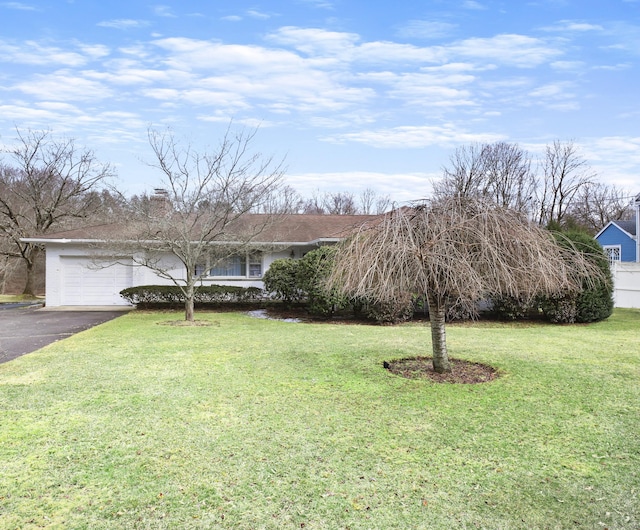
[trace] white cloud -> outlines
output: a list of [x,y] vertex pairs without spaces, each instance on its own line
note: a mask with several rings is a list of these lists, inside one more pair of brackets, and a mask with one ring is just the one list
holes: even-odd
[[334,192],[338,191],[353,193],[356,197],[366,189],[375,189],[378,196],[383,197],[388,196],[393,203],[402,204],[427,197],[431,192],[432,182],[439,177],[439,173],[410,172],[402,173],[387,173],[371,171],[347,171],[343,172],[294,173],[285,177],[286,181],[304,197],[311,197],[316,192]]
[[76,67],[86,64],[88,60],[86,56],[80,53],[50,46],[44,46],[34,41],[26,41],[20,44],[13,44],[6,41],[0,41],[0,62],[6,62],[29,65],[48,66],[55,64]]
[[170,70],[164,70],[149,68],[144,68],[137,63],[129,61],[112,61],[109,70],[86,70],[82,72],[82,76],[89,79],[96,80],[109,84],[142,88],[157,83],[171,83],[177,85],[188,83],[195,78],[189,74],[184,72],[177,72]]
[[255,19],[261,19],[263,20],[271,18],[271,15],[268,14],[254,9],[247,11],[247,16],[248,16]]
[[465,0],[462,5],[465,9],[474,10],[486,10],[487,8],[486,6],[475,0]]
[[166,5],[157,5],[153,8],[155,16],[170,18],[176,18],[176,17],[172,12],[171,7]]
[[559,84],[549,84],[537,88],[529,92],[529,96],[538,98],[543,97],[555,97],[559,95],[563,94],[563,87]]
[[360,39],[358,35],[353,33],[335,32],[317,28],[301,28],[289,26],[280,28],[276,31],[267,35],[266,40],[273,43],[291,47],[309,55],[333,55],[331,56],[341,55],[347,50],[352,49]]
[[555,82],[539,86],[529,92],[528,97],[527,105],[541,105],[559,111],[571,111],[578,110],[580,106],[576,98],[576,94],[572,91],[573,87],[572,83],[566,82]]
[[125,30],[132,29],[141,28],[149,26],[149,22],[144,20],[124,19],[115,19],[111,20],[103,21],[97,23],[97,26],[116,29]]
[[92,60],[96,60],[104,58],[110,55],[110,49],[105,45],[87,45],[82,43],[78,43],[78,47],[87,58]]
[[397,34],[402,38],[437,39],[445,37],[451,34],[458,26],[455,24],[445,22],[421,20],[412,20],[398,30]]
[[416,73],[403,73],[399,75],[387,72],[384,78],[372,76],[371,80],[383,81],[389,85],[388,93],[391,97],[402,100],[409,104],[427,107],[441,107],[470,106],[474,105],[471,91],[460,87],[473,83],[475,79],[473,75],[461,74],[453,72],[449,73],[445,70],[432,69],[425,69],[425,71]]
[[614,184],[628,191],[634,195],[638,193],[638,176],[637,169],[640,165],[640,137],[628,136],[604,136],[599,138],[590,138],[583,141],[584,153],[592,167],[598,174],[600,181],[609,184]]
[[[39,73],[14,84],[9,90],[33,96],[41,101],[84,102],[114,98],[136,105],[142,104],[172,113],[172,120],[179,116],[180,109],[204,120],[233,115],[240,119],[280,119],[285,116],[297,123],[329,128],[365,127],[381,118],[391,119],[390,107],[407,114],[418,110],[422,115],[443,119],[455,109],[463,108],[477,116],[482,115],[483,102],[491,100],[489,111],[499,108],[501,97],[523,101],[534,96],[548,105],[569,108],[571,99],[545,89],[532,89],[530,79],[512,78],[501,88],[494,75],[485,80],[485,72],[499,70],[499,64],[518,66],[540,64],[560,53],[542,40],[520,35],[500,35],[490,38],[462,40],[447,46],[417,46],[384,41],[362,42],[358,34],[287,26],[268,35],[267,40],[272,46],[228,44],[219,41],[176,37],[142,41],[114,50],[102,45],[74,44],[79,53],[66,58],[75,67],[48,73]],[[340,137],[344,140],[379,144],[427,145],[437,142],[436,135],[448,143],[457,131],[437,129],[430,137],[429,128],[386,129]],[[43,61],[44,51],[33,43],[21,50],[39,50]],[[88,61],[96,61],[91,69],[79,69]],[[51,54],[63,54],[64,50],[51,49]]]
[[350,53],[350,60],[371,64],[391,64],[397,67],[410,64],[438,64],[446,61],[446,50],[441,47],[420,47],[408,44],[402,44],[378,41],[365,43],[353,49]]
[[267,36],[267,41],[284,46],[288,46],[313,57],[331,57],[339,60],[344,64],[357,62],[375,64],[393,63],[397,67],[414,63],[441,65],[459,58],[471,59],[485,65],[492,63],[528,68],[540,65],[550,61],[563,53],[560,49],[541,39],[517,34],[502,34],[486,38],[469,38],[446,45],[424,47],[387,41],[360,42],[360,36],[354,33],[334,32],[316,28],[300,28],[288,26],[283,27]]
[[[288,46],[309,56],[336,60],[343,65],[359,62],[374,64],[391,63],[398,66],[410,63],[425,63],[440,62],[443,58],[443,51],[439,48],[420,47],[409,44],[403,44],[386,41],[376,41],[360,43],[360,36],[354,33],[336,32],[315,28],[283,27],[268,35],[265,40],[284,46]],[[336,63],[328,62],[327,64],[333,65]]]
[[501,34],[488,38],[470,38],[446,47],[447,53],[486,62],[494,61],[499,64],[504,64],[522,68],[531,68],[548,62],[564,53],[559,49],[554,47],[542,40],[528,36],[513,34]]
[[24,82],[19,83],[10,88],[35,97],[41,100],[52,101],[79,101],[88,102],[113,97],[114,93],[111,89],[100,83],[80,77],[72,71],[66,70],[61,70],[49,75],[43,75],[39,74]]
[[448,147],[462,143],[488,142],[488,143],[504,139],[503,135],[491,133],[471,133],[451,125],[442,126],[401,126],[388,129],[371,130],[328,136],[323,139],[326,141],[339,143],[350,142],[355,142],[379,148],[422,148],[434,145]]
[[596,24],[592,24],[580,21],[562,20],[552,26],[548,26],[542,29],[546,31],[555,32],[560,32],[564,33],[569,32],[590,32],[595,31],[600,32],[604,30],[603,26]]
[[25,122],[44,128],[48,127],[57,120],[58,114],[50,109],[38,107],[26,102],[18,102],[13,104],[0,105],[0,115],[2,115],[4,120],[8,120],[19,125]]
[[598,154],[598,159],[609,161],[615,160],[616,164],[622,163],[632,165],[640,164],[640,137],[611,136],[596,139],[589,142],[590,149]]
[[556,70],[561,71],[585,71],[587,68],[587,64],[582,61],[555,61],[550,63],[550,67]]
[[373,91],[368,87],[361,88],[349,86],[333,73],[324,71],[324,63],[311,59],[306,59],[286,50],[268,49],[255,46],[226,45],[214,42],[175,38],[155,41],[156,45],[167,51],[163,62],[176,72],[187,72],[196,76],[180,89],[180,98],[193,103],[233,101],[233,108],[242,107],[248,108],[250,99],[254,99],[254,104],[261,104],[255,98],[269,104],[278,103],[281,110],[287,108],[304,112],[328,110],[337,111],[349,105],[362,103],[373,95]]
[[326,0],[300,0],[304,3],[309,4],[316,8],[331,10],[334,9],[334,3],[330,1]]
[[592,66],[592,70],[598,70],[617,71],[626,70],[632,67],[632,63],[617,63],[619,64],[604,65],[600,65]]
[[38,11],[38,8],[33,6],[18,2],[4,2],[0,4],[0,6],[9,9],[27,11]]

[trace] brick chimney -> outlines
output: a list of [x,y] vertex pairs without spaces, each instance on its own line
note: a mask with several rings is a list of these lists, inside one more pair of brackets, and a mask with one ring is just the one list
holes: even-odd
[[150,202],[153,213],[159,214],[168,213],[171,209],[171,203],[169,197],[169,193],[166,189],[162,188],[155,188],[153,193],[150,197]]

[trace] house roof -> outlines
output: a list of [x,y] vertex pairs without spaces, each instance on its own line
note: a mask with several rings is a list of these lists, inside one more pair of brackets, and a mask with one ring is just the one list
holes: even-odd
[[637,235],[636,234],[636,222],[635,218],[630,220],[617,220],[613,221],[619,228],[633,236]]
[[616,220],[608,222],[595,236],[596,240],[601,234],[603,234],[608,227],[613,225],[630,236],[635,238],[636,234],[636,219],[631,219],[629,220]]
[[[294,214],[287,215],[277,218],[273,223],[265,224],[268,216],[264,214],[245,214],[240,220],[229,227],[231,233],[235,228],[240,233],[244,232],[244,227],[251,226],[266,226],[254,240],[261,243],[272,243],[298,245],[337,241],[345,237],[356,228],[379,217],[375,215],[328,215]],[[127,225],[123,223],[112,223],[82,227],[31,238],[25,238],[25,241],[41,243],[55,243],[88,242],[105,241],[120,237],[127,232]]]

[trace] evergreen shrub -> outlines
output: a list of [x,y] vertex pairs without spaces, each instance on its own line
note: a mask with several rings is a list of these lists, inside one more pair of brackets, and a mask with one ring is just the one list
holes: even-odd
[[[147,285],[131,287],[120,291],[120,295],[128,302],[136,306],[175,305],[184,304],[185,298],[179,287],[174,285]],[[260,301],[265,297],[262,289],[255,287],[248,287],[212,285],[197,287],[194,300],[196,304],[244,303]]]

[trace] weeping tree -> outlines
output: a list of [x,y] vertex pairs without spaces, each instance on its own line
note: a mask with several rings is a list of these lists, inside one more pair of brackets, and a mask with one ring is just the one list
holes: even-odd
[[478,198],[448,197],[395,210],[373,222],[363,226],[339,247],[329,284],[352,296],[359,296],[387,303],[403,299],[412,294],[422,294],[428,302],[431,328],[434,370],[439,373],[451,372],[446,343],[445,314],[451,304],[475,305],[480,300],[499,294],[527,299],[537,295],[579,290],[584,280],[600,273],[579,252],[559,246],[547,231],[529,222],[519,213]]

